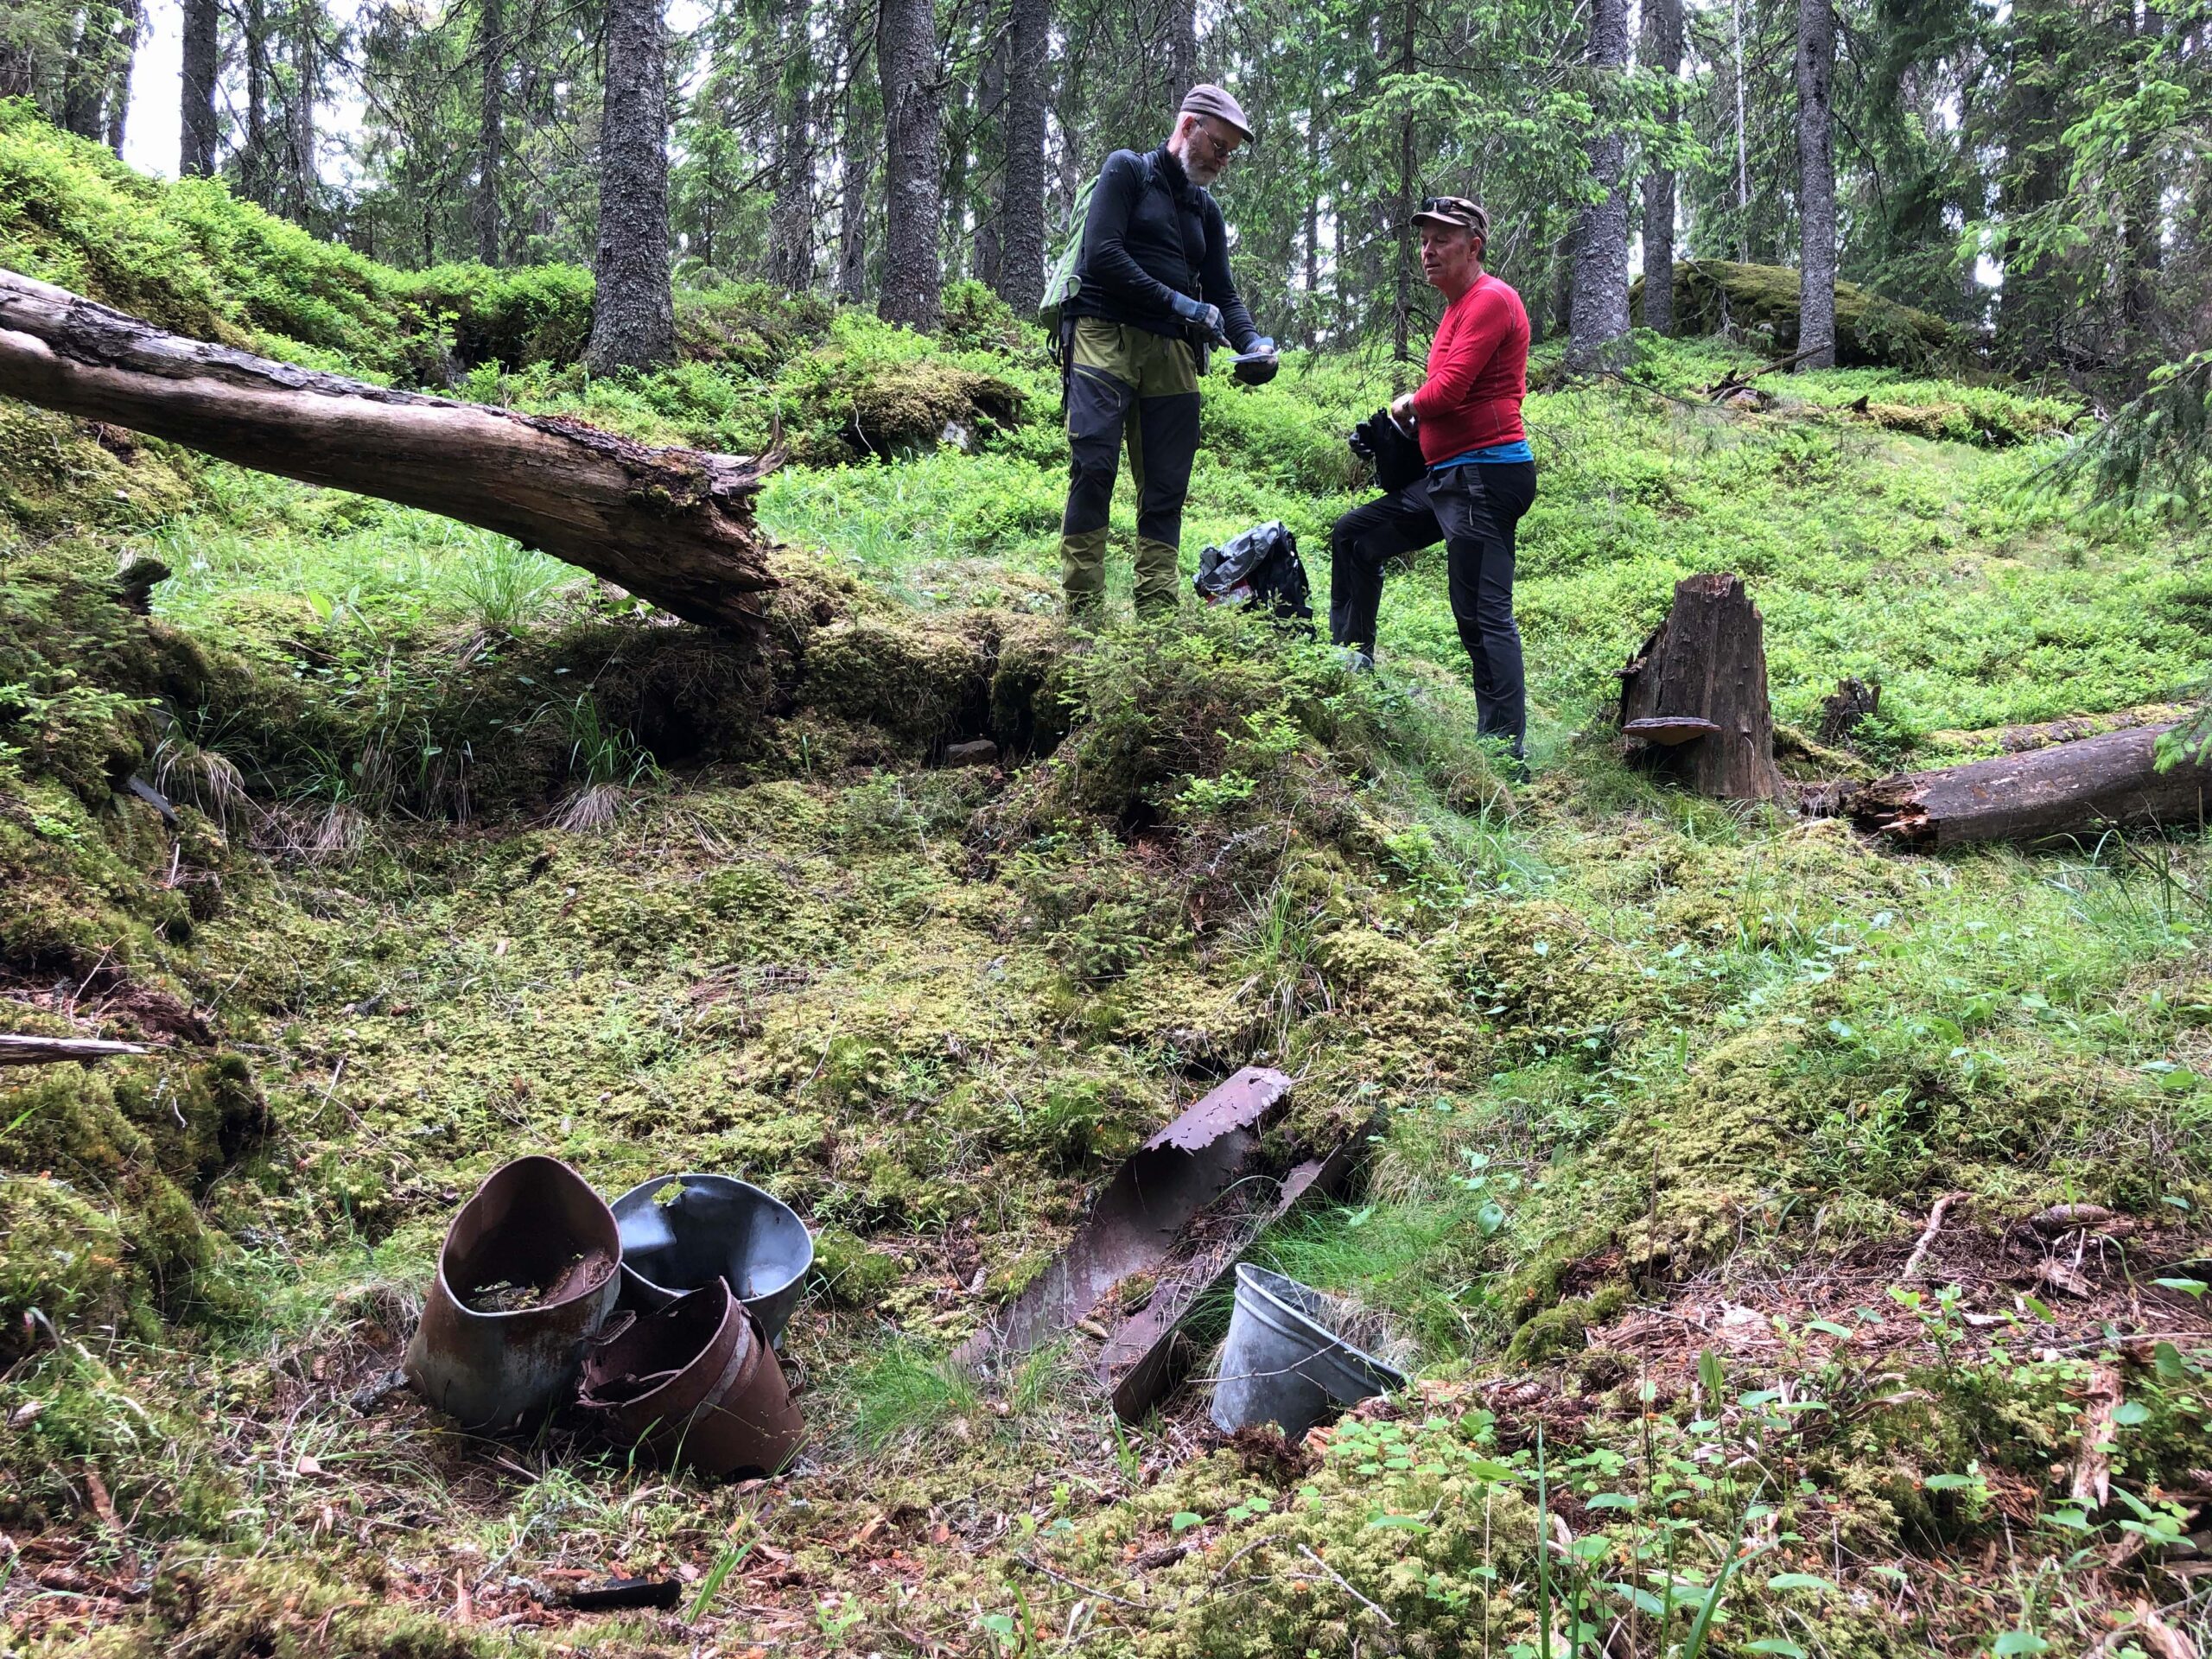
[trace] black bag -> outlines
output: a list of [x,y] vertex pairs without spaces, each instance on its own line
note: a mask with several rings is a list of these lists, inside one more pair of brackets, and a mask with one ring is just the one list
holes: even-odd
[[1281,521],[1270,521],[1232,537],[1224,547],[1206,546],[1201,552],[1193,585],[1198,594],[1210,605],[1265,605],[1278,620],[1304,622],[1311,632],[1310,583],[1294,536]]
[[1380,410],[1355,429],[1347,442],[1355,454],[1375,464],[1377,486],[1392,494],[1419,480],[1427,471],[1418,439],[1403,432],[1390,417],[1387,410]]

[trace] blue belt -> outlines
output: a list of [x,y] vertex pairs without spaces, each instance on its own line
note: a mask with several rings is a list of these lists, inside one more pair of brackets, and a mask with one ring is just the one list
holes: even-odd
[[1431,471],[1465,464],[1507,464],[1519,462],[1533,462],[1533,453],[1526,439],[1472,450],[1436,463],[1431,467]]

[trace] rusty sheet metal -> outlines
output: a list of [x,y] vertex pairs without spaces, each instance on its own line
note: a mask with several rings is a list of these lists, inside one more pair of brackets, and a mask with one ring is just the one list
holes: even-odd
[[1259,1170],[1260,1124],[1289,1096],[1291,1079],[1271,1068],[1247,1067],[1223,1083],[1144,1144],[1117,1172],[1068,1246],[1025,1290],[998,1321],[963,1345],[957,1357],[971,1365],[998,1353],[1025,1353],[1058,1336],[1090,1314],[1122,1281],[1163,1264],[1189,1222],[1224,1192]]
[[[573,1394],[586,1343],[600,1329],[619,1292],[620,1237],[610,1210],[576,1172],[556,1159],[531,1154],[496,1170],[457,1215],[440,1255],[437,1272],[404,1363],[408,1379],[425,1401],[477,1431],[531,1428]],[[511,1293],[512,1307],[483,1306],[497,1288]]]
[[705,1287],[680,1296],[659,1311],[645,1314],[585,1361],[582,1408],[617,1446],[645,1450],[662,1463],[681,1465],[716,1478],[742,1471],[773,1475],[790,1462],[804,1429],[763,1325],[717,1276]]
[[1122,1421],[1135,1423],[1177,1378],[1179,1325],[1202,1298],[1228,1281],[1240,1257],[1261,1232],[1288,1213],[1310,1193],[1334,1192],[1363,1149],[1378,1121],[1372,1121],[1341,1141],[1325,1155],[1302,1161],[1283,1177],[1271,1204],[1255,1205],[1205,1238],[1180,1240],[1175,1261],[1161,1271],[1149,1300],[1111,1332],[1096,1359],[1096,1376],[1109,1390],[1114,1410]]

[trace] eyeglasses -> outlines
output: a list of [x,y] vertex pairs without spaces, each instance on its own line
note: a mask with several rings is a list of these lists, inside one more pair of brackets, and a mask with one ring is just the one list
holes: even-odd
[[1217,166],[1226,166],[1237,153],[1241,140],[1221,138],[1201,124],[1192,129],[1193,137],[1203,139]]

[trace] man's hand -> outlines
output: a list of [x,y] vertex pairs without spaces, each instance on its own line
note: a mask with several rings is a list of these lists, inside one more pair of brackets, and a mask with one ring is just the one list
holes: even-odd
[[1391,420],[1403,431],[1411,432],[1416,423],[1414,406],[1414,394],[1408,392],[1395,399],[1389,408]]
[[1170,304],[1177,315],[1203,331],[1210,340],[1226,343],[1223,315],[1218,308],[1179,293],[1172,296]]

